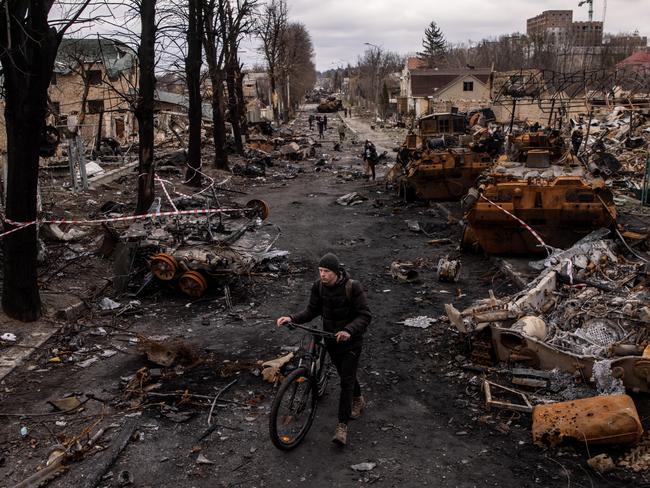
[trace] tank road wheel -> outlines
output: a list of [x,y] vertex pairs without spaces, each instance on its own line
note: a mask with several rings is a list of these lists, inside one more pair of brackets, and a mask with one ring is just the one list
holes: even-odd
[[150,266],[152,272],[155,277],[163,281],[170,281],[175,277],[178,267],[178,263],[174,257],[165,253],[160,253],[152,258]]
[[204,294],[207,288],[207,282],[201,273],[194,271],[188,271],[183,274],[179,280],[179,287],[184,293],[193,298],[199,298]]
[[260,217],[263,221],[267,219],[270,213],[270,209],[267,203],[262,200],[254,199],[247,202],[246,206],[247,210],[244,213],[250,218]]

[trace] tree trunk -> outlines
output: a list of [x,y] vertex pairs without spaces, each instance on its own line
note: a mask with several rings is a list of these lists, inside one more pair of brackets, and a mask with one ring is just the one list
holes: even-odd
[[228,54],[228,59],[226,65],[226,78],[228,97],[228,104],[230,117],[230,121],[232,125],[236,151],[240,155],[244,154],[242,139],[241,122],[240,113],[238,107],[236,81],[236,71],[238,67],[238,62],[235,53],[231,51]]
[[140,5],[141,29],[140,45],[138,51],[138,59],[140,72],[139,89],[139,97],[134,111],[138,122],[139,146],[139,163],[138,200],[135,214],[143,214],[147,212],[153,202],[155,189],[154,184],[154,175],[155,171],[154,160],[154,96],[156,80],[155,75],[155,41],[156,33],[155,12],[156,0],[142,0]]
[[213,139],[215,151],[214,158],[214,164],[217,169],[229,170],[228,157],[226,149],[226,130],[224,113],[223,92],[223,81],[221,75],[217,72],[213,74],[211,71],[212,95],[212,101]]
[[[9,13],[9,20],[3,15],[0,19],[4,26],[9,26],[11,39],[3,38],[0,59],[3,68],[5,95],[5,120],[7,136],[7,174],[6,219],[16,222],[34,222],[37,217],[37,197],[39,158],[39,144],[35,143],[43,132],[47,110],[47,91],[51,78],[59,41],[56,30],[48,26],[49,1],[31,1],[27,22],[23,25],[20,18]],[[41,316],[41,304],[37,279],[37,225],[31,225],[25,229],[6,236],[3,241],[4,259],[4,271],[2,297],[2,309],[9,317],[23,321],[35,321]],[[12,224],[5,223],[5,231],[15,228]]]
[[278,99],[278,95],[276,89],[276,79],[275,74],[273,70],[269,70],[269,78],[271,90],[271,103],[273,110],[273,117],[277,127],[279,126],[279,122]]
[[217,34],[214,26],[215,12],[215,5],[211,2],[206,2],[201,4],[204,9],[203,13],[204,29],[204,47],[208,69],[212,87],[212,95],[211,100],[212,110],[214,154],[214,164],[217,169],[229,170],[228,160],[228,156],[226,148],[226,132],[224,112],[223,89],[223,77],[221,67],[223,57],[218,55],[217,50]]
[[187,40],[188,46],[187,58],[185,60],[185,67],[189,100],[188,116],[189,120],[189,137],[186,179],[189,185],[197,187],[201,185],[201,139],[202,107],[201,97],[200,74],[202,54],[202,33],[203,29],[202,10],[195,0],[188,0],[189,12]]
[[239,108],[240,118],[241,121],[240,124],[241,131],[244,136],[245,140],[248,141],[248,125],[247,108],[243,90],[243,79],[241,65],[238,64],[236,72],[236,84],[237,100]]

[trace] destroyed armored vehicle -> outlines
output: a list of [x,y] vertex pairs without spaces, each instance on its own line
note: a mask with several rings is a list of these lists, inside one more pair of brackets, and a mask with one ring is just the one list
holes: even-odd
[[491,165],[492,159],[487,144],[480,143],[466,133],[467,125],[465,115],[454,113],[429,114],[419,120],[417,133],[409,133],[398,153],[398,162],[392,173],[401,172],[400,176],[394,175],[399,193],[408,199],[415,198],[426,200],[448,201],[459,200],[475,184],[477,177]]
[[343,106],[341,100],[334,97],[329,97],[322,101],[317,107],[317,111],[320,113],[332,113],[337,112],[343,110]]
[[616,224],[616,212],[611,191],[605,185],[603,179],[593,176],[578,159],[567,150],[558,132],[547,133],[537,132],[510,137],[510,154],[502,158],[482,176],[476,188],[471,189],[463,200],[466,224],[462,242],[463,248],[467,250],[479,248],[489,254],[517,254],[522,255],[545,253],[544,245],[565,249],[595,229],[603,227],[610,228]]
[[200,298],[212,284],[222,286],[227,285],[234,279],[249,273],[264,260],[273,259],[287,253],[270,250],[272,238],[257,229],[268,216],[269,209],[266,203],[260,200],[250,200],[241,212],[230,215],[231,223],[237,227],[234,231],[228,231],[221,216],[191,216],[182,221],[174,221],[162,228],[149,233],[148,243],[155,252],[150,255],[150,269],[153,276],[159,283],[174,284],[184,293],[193,298]]

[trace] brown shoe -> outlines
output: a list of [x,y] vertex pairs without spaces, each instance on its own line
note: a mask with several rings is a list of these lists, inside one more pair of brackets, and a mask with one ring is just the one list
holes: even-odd
[[341,446],[345,446],[347,443],[347,424],[342,423],[338,423],[336,427],[334,435],[331,441]]
[[362,394],[361,396],[353,398],[350,419],[358,419],[361,415],[366,405],[365,399]]

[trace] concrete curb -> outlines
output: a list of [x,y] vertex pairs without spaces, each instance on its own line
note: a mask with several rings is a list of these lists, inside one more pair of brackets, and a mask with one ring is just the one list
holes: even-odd
[[45,317],[37,321],[29,323],[18,322],[0,312],[0,333],[10,332],[16,335],[18,339],[16,343],[0,351],[0,381],[29,359],[31,355],[48,341],[52,336],[60,331],[64,322],[55,322],[53,318],[62,319],[66,321],[77,320],[86,310],[86,305],[79,297],[61,294],[50,294],[43,291],[42,296]]

